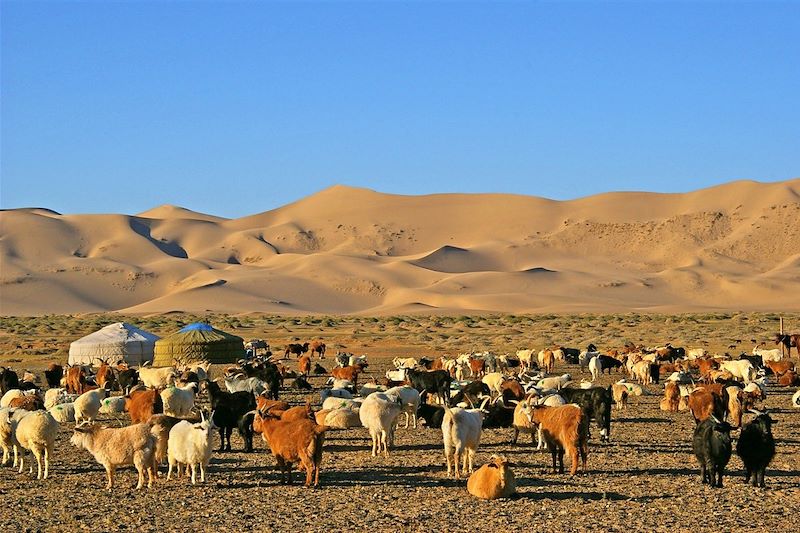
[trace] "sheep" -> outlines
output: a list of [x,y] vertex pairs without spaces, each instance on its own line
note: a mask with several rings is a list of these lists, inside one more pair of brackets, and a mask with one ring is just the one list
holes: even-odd
[[387,387],[373,383],[365,383],[360,389],[358,394],[362,397],[366,397],[370,394],[374,392],[385,392],[387,389]]
[[616,383],[625,386],[628,392],[628,397],[634,396],[639,397],[643,395],[647,395],[649,393],[641,385],[633,383],[628,382],[624,379],[622,379]]
[[403,399],[399,396],[390,396],[385,393],[376,392],[372,394],[363,401],[359,410],[359,417],[363,426],[368,429],[372,440],[372,456],[378,456],[382,447],[386,458],[389,454],[389,446],[393,444],[393,433],[396,420],[403,409]]
[[332,388],[330,389],[324,389],[320,391],[320,398],[323,403],[329,398],[352,399],[353,395],[349,390],[345,389]]
[[757,417],[743,427],[737,443],[736,450],[745,467],[746,473],[746,483],[751,482],[753,486],[765,487],[764,478],[765,471],[775,454],[775,442],[772,434],[771,427],[778,422],[772,420],[767,413],[755,411]]
[[579,454],[582,460],[582,466],[584,473],[587,467],[588,445],[588,433],[589,419],[580,407],[575,404],[569,404],[556,407],[538,406],[529,405],[525,412],[531,422],[542,428],[543,435],[551,454],[554,472],[556,471],[558,458],[558,473],[564,473],[563,457],[565,453],[572,459],[572,466],[570,472],[573,476],[577,473]]
[[298,462],[306,469],[306,479],[305,486],[310,487],[312,483],[316,487],[319,482],[320,465],[322,460],[324,437],[327,427],[323,425],[319,425],[307,418],[289,421],[281,420],[268,409],[262,412],[257,412],[256,415],[264,440],[268,442],[271,451],[277,462],[278,466],[282,470],[281,480],[287,483],[292,485],[292,464]]
[[139,369],[139,377],[144,385],[144,386],[148,388],[163,389],[174,384],[175,380],[178,375],[176,369],[172,367],[157,368],[143,367]]
[[0,399],[0,408],[9,407],[12,399],[21,398],[25,396],[25,392],[19,389],[9,389]]
[[[479,445],[483,421],[483,409],[488,401],[487,398],[479,409],[450,408],[446,406],[442,426],[442,430],[444,446],[444,453],[447,464],[447,476],[453,475],[457,480],[464,471],[473,473],[474,456]],[[459,470],[460,460],[464,461],[460,472]]]
[[397,357],[392,360],[392,363],[396,369],[411,369],[416,367],[418,363],[416,359],[411,357],[405,358],[401,358]]
[[169,468],[166,480],[170,480],[173,467],[177,465],[179,477],[181,465],[187,465],[191,467],[191,483],[196,485],[196,471],[198,464],[200,471],[200,482],[204,483],[206,479],[206,474],[212,451],[213,430],[217,428],[213,424],[213,414],[208,420],[202,418],[201,423],[194,423],[184,420],[177,423],[169,432],[168,445],[168,454]]
[[74,401],[74,399],[78,396],[68,395],[65,388],[53,388],[48,390],[45,392],[44,403],[45,409],[50,409],[55,405]]
[[101,405],[99,413],[106,414],[114,414],[121,413],[125,412],[125,396],[116,396],[112,397],[106,398],[101,401]]
[[77,423],[81,423],[84,419],[93,423],[102,405],[102,401],[105,397],[106,393],[105,389],[100,388],[88,391],[80,395],[74,402],[75,412],[75,418]]
[[482,466],[469,477],[467,484],[468,492],[474,496],[482,499],[491,500],[502,498],[510,498],[516,491],[516,482],[514,474],[509,467],[511,464],[506,457],[493,455],[488,463]]
[[319,411],[326,414],[322,417],[317,417],[317,423],[325,426],[331,429],[346,429],[356,427],[360,427],[361,423],[358,408],[350,409],[342,408],[344,409],[335,409],[328,411]]
[[155,454],[157,434],[157,430],[146,423],[136,424],[121,428],[107,428],[94,424],[83,423],[75,426],[70,442],[79,449],[84,449],[90,452],[98,463],[104,466],[107,476],[107,490],[112,491],[114,482],[114,475],[117,467],[132,465],[137,469],[138,475],[137,489],[141,489],[144,484],[145,471],[148,475],[148,488],[152,487],[156,469]]
[[322,410],[330,410],[340,408],[346,408],[351,409],[356,407],[360,407],[364,399],[352,399],[332,397],[328,397],[322,404]]
[[[22,418],[17,424],[15,435],[17,441],[22,448],[31,451],[36,459],[37,465],[37,479],[48,479],[50,460],[53,452],[55,440],[59,427],[58,423],[48,411],[36,411]],[[19,472],[23,471],[25,454],[20,455]],[[42,472],[42,463],[44,463],[44,472]],[[31,474],[33,469],[31,464],[30,470]]]
[[164,389],[160,394],[163,406],[163,411],[165,414],[179,418],[189,417],[194,407],[195,399],[195,394],[197,390],[197,384],[190,383],[182,387],[178,387],[174,386]]
[[388,396],[395,396],[400,398],[402,402],[402,412],[406,415],[404,429],[407,429],[409,425],[409,419],[413,419],[413,426],[415,430],[417,427],[417,413],[421,399],[420,394],[417,390],[410,386],[405,385],[403,386],[394,387],[385,391]]
[[44,404],[41,398],[35,394],[30,395],[25,395],[21,397],[13,398],[9,403],[9,407],[24,409],[30,411],[44,410]]
[[[343,389],[355,394],[355,386],[353,382],[349,380],[345,379],[341,379],[331,378],[329,382],[332,389]],[[405,380],[404,376],[401,381]]]
[[570,382],[572,378],[570,374],[564,374],[557,377],[549,377],[540,379],[536,386],[544,389],[552,389],[559,390],[564,387]]
[[58,422],[62,424],[65,423],[70,423],[75,421],[75,407],[73,402],[58,404],[50,408],[48,411],[54,418]]
[[701,481],[704,485],[707,481],[712,487],[722,487],[722,480],[725,467],[729,461],[732,449],[730,434],[731,426],[726,422],[722,422],[712,415],[707,419],[702,421],[695,428],[693,439],[693,451],[700,465],[701,473]]

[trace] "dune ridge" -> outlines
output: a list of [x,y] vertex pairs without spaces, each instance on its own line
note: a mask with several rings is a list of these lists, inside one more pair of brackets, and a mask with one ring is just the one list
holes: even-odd
[[446,194],[403,196],[338,185],[273,210],[231,220],[166,204],[136,215],[109,214],[63,215],[42,207],[0,211],[0,315],[34,315],[50,313],[206,311],[347,314],[502,312],[570,312],[593,311],[800,310],[800,178],[776,183],[740,181],[681,194],[614,192],[565,201],[509,194]]

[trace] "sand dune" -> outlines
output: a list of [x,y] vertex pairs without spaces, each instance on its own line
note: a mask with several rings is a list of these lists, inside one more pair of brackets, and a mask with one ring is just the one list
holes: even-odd
[[237,219],[227,219],[167,205],[134,215],[64,215],[42,208],[7,210],[0,213],[0,315],[112,311],[138,312],[195,311],[310,313],[440,313],[480,311],[539,312],[655,310],[659,311],[734,310],[800,310],[800,179],[776,183],[741,181],[683,194],[609,193],[563,202],[517,195],[485,194],[392,195],[337,185],[281,208]]

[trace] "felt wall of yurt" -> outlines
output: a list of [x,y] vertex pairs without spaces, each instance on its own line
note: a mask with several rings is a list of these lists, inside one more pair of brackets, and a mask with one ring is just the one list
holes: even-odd
[[71,343],[69,350],[68,363],[72,365],[78,364],[99,366],[101,359],[113,364],[121,359],[132,365],[138,366],[153,360],[155,343],[159,338],[158,336],[138,328],[130,324],[121,322],[108,325],[99,330]]
[[245,356],[243,339],[239,337],[216,329],[207,324],[201,323],[195,323],[186,326],[179,331],[161,339],[155,343],[153,366],[161,367],[205,361],[214,364],[224,364],[233,363]]

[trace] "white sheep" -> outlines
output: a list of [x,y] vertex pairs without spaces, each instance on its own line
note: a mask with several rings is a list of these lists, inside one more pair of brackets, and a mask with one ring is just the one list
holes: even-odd
[[333,388],[331,389],[324,389],[320,391],[321,402],[325,402],[329,398],[353,399],[353,395],[350,391],[346,389],[341,389]]
[[363,426],[368,429],[372,440],[372,456],[378,456],[382,447],[385,455],[389,455],[388,449],[393,443],[393,436],[396,419],[402,411],[402,399],[396,396],[389,396],[384,393],[377,392],[370,395],[363,402],[359,410],[359,417]]
[[336,389],[342,389],[347,390],[354,394],[355,391],[355,386],[353,382],[347,379],[343,379],[331,378],[330,382],[331,388]]
[[190,416],[194,406],[197,384],[192,382],[182,387],[171,386],[163,390],[160,394],[162,401],[164,414],[180,418],[184,418]]
[[361,387],[359,391],[359,395],[364,398],[375,392],[384,392],[388,389],[384,386],[373,383],[366,383]]
[[49,389],[45,392],[44,401],[45,409],[50,409],[54,406],[59,404],[72,402],[76,399],[78,395],[71,395],[67,393],[65,388],[52,388],[54,389]]
[[[447,463],[447,476],[451,475],[454,465],[454,475],[457,479],[465,471],[469,473],[473,472],[474,456],[477,450],[481,435],[483,416],[482,408],[474,409],[450,408],[445,405],[445,412],[442,424],[442,430],[444,446],[444,452]],[[460,473],[459,462],[463,458],[463,466]],[[487,400],[483,400],[485,406]]]
[[116,396],[112,397],[106,398],[101,401],[101,406],[99,412],[103,414],[114,414],[121,413],[125,412],[125,396]]
[[145,367],[141,367],[139,370],[139,377],[145,387],[151,388],[162,389],[174,384],[177,374],[176,368],[171,367],[157,368]]
[[322,410],[331,410],[341,408],[346,408],[351,409],[360,407],[360,406],[363,401],[362,399],[353,399],[333,397],[328,397],[323,401],[322,406]]
[[571,381],[571,374],[564,374],[557,377],[549,377],[541,379],[537,384],[537,388],[548,389],[552,389],[559,390],[565,386]]
[[74,403],[70,402],[55,405],[48,410],[57,422],[62,423],[70,423],[75,421],[75,407]]
[[9,389],[0,399],[0,408],[5,408],[10,406],[10,402],[15,399],[35,394],[35,391],[32,390],[28,391],[23,391],[19,389]]
[[[30,450],[36,458],[37,466],[37,479],[47,479],[49,472],[49,466],[59,425],[50,413],[41,410],[33,412],[28,416],[23,417],[18,423],[16,429],[16,440],[23,449]],[[23,471],[25,454],[20,455],[19,472]],[[42,465],[44,461],[44,472],[42,472]],[[32,474],[33,468],[31,463],[30,471]]]
[[78,397],[74,402],[75,416],[76,422],[80,423],[85,419],[86,421],[93,422],[97,416],[102,405],[102,401],[105,397],[106,393],[105,389],[100,388],[85,392]]
[[181,465],[191,466],[191,483],[196,485],[196,471],[198,464],[200,471],[200,481],[205,482],[205,478],[212,451],[213,430],[217,428],[213,423],[213,412],[207,421],[203,418],[200,423],[194,423],[184,420],[176,424],[169,432],[168,445],[168,456],[169,466],[167,480],[171,479],[173,467],[177,464],[177,475],[180,476]]
[[402,412],[405,413],[405,423],[404,428],[409,428],[409,418],[413,419],[413,426],[415,430],[417,427],[417,412],[419,408],[420,400],[420,394],[417,390],[410,386],[405,385],[403,386],[394,387],[385,391],[386,395],[393,397],[399,397],[402,403],[403,408]]
[[362,425],[360,420],[359,409],[357,408],[349,409],[343,408],[341,409],[333,409],[326,414],[323,425],[331,429],[346,429],[354,427],[359,427]]
[[96,461],[105,467],[108,481],[106,488],[110,491],[113,487],[115,470],[119,466],[125,466],[132,465],[136,467],[138,474],[137,490],[143,487],[145,470],[148,474],[148,489],[152,486],[156,471],[155,454],[157,429],[145,423],[119,428],[107,428],[94,424],[86,424],[76,425],[73,435],[70,441],[74,446],[89,451],[94,457]]

